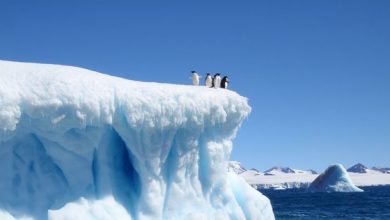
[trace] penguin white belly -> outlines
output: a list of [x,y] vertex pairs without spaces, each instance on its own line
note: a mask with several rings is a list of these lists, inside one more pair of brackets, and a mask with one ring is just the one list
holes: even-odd
[[208,77],[206,80],[205,86],[208,87],[212,87],[212,81],[211,77]]
[[192,79],[193,85],[197,85],[195,86],[199,85],[199,77],[194,76],[193,78],[192,76]]
[[221,79],[220,78],[216,78],[215,81],[215,85],[214,83],[215,88],[220,88],[221,84],[220,86],[221,83]]

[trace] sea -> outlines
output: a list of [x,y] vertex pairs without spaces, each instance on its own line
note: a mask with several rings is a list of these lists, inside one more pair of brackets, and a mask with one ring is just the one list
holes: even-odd
[[365,192],[349,193],[311,193],[307,192],[303,189],[275,190],[259,190],[269,198],[272,204],[276,220],[317,220],[315,219],[327,220],[390,220],[390,186],[374,186],[370,187],[361,187]]

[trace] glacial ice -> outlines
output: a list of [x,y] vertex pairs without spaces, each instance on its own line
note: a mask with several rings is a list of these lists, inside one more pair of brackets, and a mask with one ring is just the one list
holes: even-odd
[[340,164],[330,166],[312,182],[309,186],[308,191],[313,192],[363,192],[360,188],[356,187],[350,178],[345,168]]
[[140,220],[173,219],[274,219],[271,204],[267,198],[252,188],[239,177],[226,171],[227,164],[232,148],[232,141],[242,121],[247,117],[251,110],[245,98],[232,91],[200,87],[131,81],[79,68],[67,66],[0,61],[0,219],[54,219],[126,219]]

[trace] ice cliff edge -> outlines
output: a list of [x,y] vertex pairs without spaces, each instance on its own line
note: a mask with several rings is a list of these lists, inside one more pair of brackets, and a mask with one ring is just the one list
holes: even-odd
[[236,176],[225,172],[232,148],[232,141],[242,121],[248,116],[250,109],[246,99],[234,92],[220,89],[130,81],[79,68],[67,66],[0,61],[0,210],[1,219],[17,219],[25,216],[37,219],[131,219],[135,220],[154,219],[274,219],[269,200]]

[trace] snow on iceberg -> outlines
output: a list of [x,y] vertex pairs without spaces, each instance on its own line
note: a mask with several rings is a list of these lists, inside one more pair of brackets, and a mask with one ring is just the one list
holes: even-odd
[[354,185],[349,176],[345,168],[340,164],[330,166],[311,183],[307,191],[316,192],[361,192],[364,191]]
[[232,91],[199,87],[130,81],[79,68],[67,66],[0,61],[0,216],[11,219],[75,219],[74,213],[79,213],[82,219],[131,219],[136,220],[159,219],[274,219],[271,204],[267,198],[254,190],[246,183],[227,173],[226,169],[232,148],[232,141],[240,125],[251,110],[245,98]]

